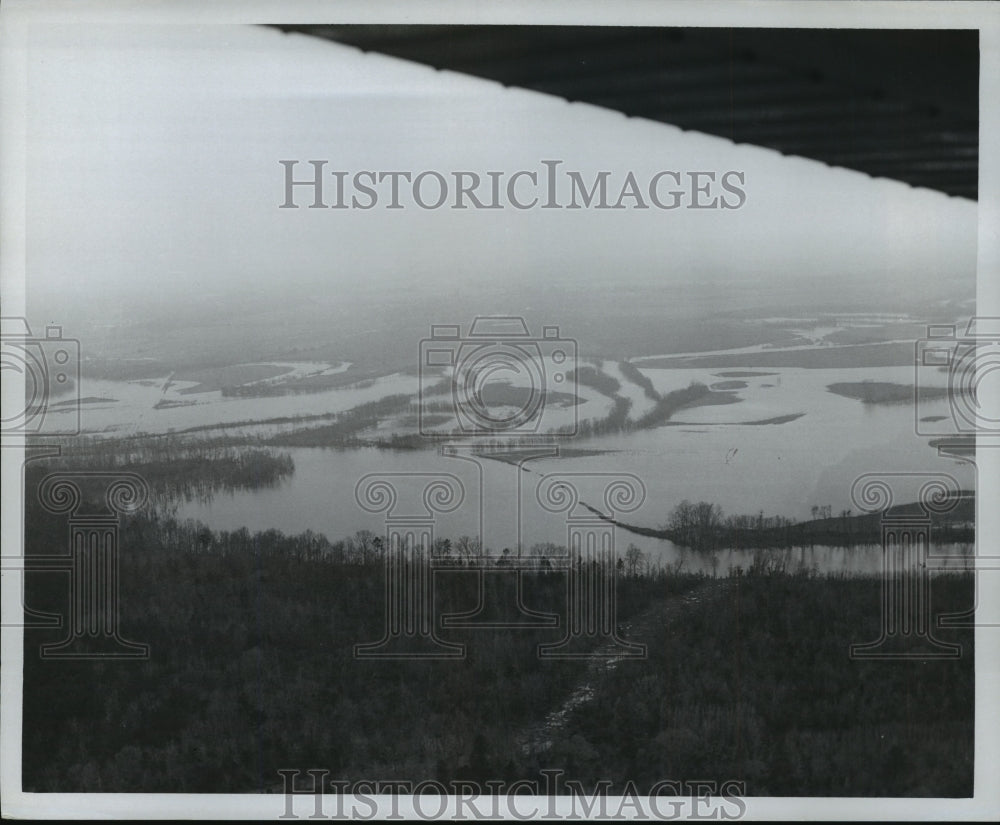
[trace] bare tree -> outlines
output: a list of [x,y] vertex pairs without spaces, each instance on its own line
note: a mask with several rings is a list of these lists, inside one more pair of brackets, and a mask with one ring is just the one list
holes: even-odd
[[625,559],[625,563],[628,574],[631,578],[637,576],[644,557],[643,553],[639,547],[630,543],[626,550]]
[[446,562],[452,560],[453,556],[452,549],[453,551],[452,542],[447,538],[439,538],[434,540],[432,555],[436,558]]
[[723,517],[721,509],[716,505],[704,501],[694,504],[684,499],[671,513],[666,526],[675,542],[699,551],[712,549],[716,544]]
[[482,553],[481,543],[478,537],[471,537],[467,535],[463,535],[456,540],[453,547],[459,559],[466,564],[472,564],[481,557]]

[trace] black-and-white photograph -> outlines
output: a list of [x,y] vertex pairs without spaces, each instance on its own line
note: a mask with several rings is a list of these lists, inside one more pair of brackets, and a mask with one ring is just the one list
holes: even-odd
[[988,504],[1000,437],[1000,317],[995,270],[996,140],[981,104],[997,81],[998,17],[988,4],[892,4],[800,3],[750,24],[740,4],[705,4],[698,14],[624,3],[618,13],[428,10],[267,9],[243,20],[177,3],[146,12],[86,3],[78,14],[46,2],[10,11],[4,36],[3,387],[3,777],[6,816],[150,817],[166,811],[207,817],[493,819],[993,818],[1000,810],[988,763],[995,760],[999,559]]

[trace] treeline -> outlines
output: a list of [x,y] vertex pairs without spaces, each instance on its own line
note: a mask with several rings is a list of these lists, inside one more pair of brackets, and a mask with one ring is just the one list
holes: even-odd
[[[665,538],[676,544],[698,551],[753,548],[784,548],[819,545],[845,547],[864,545],[880,545],[882,541],[882,515],[877,513],[853,516],[846,510],[838,517],[829,517],[800,522],[779,515],[766,517],[762,511],[755,515],[724,515],[718,505],[703,501],[696,503],[684,500],[672,510],[666,523],[657,531],[643,530],[643,534]],[[931,518],[931,538],[939,543],[968,543],[974,540],[975,500],[973,494],[965,492],[950,512],[933,514]],[[895,518],[922,513],[918,503],[895,506],[888,512]]]
[[643,373],[631,361],[619,361],[618,367],[623,376],[642,388],[646,397],[654,402],[660,400],[660,394],[656,391],[650,378]]
[[[836,394],[861,401],[864,405],[914,404],[916,388],[912,385],[905,385],[888,382],[866,381],[856,382],[841,382],[829,384],[827,390]],[[919,396],[926,400],[949,397],[951,389],[939,387],[920,387]]]
[[319,371],[295,377],[277,377],[268,381],[258,381],[237,385],[225,385],[220,388],[221,395],[225,397],[258,398],[322,392],[349,386],[361,386],[387,374],[384,370],[374,369],[359,369],[353,367],[343,372],[329,372]]
[[568,376],[569,380],[575,380],[580,384],[587,386],[606,396],[615,397],[621,388],[620,382],[615,378],[592,366],[582,366],[569,371]]
[[579,422],[576,428],[576,435],[580,438],[586,438],[622,432],[629,430],[629,414],[632,403],[630,399],[622,396],[615,396],[610,412],[604,418],[596,419],[586,419]]
[[[60,630],[30,630],[25,633],[23,772],[25,790],[41,792],[280,792],[279,768],[328,768],[333,777],[346,779],[514,781],[528,773],[515,737],[518,729],[560,703],[586,671],[586,661],[539,659],[536,645],[560,640],[562,629],[463,630],[438,628],[443,642],[467,645],[465,658],[442,661],[386,661],[354,658],[356,644],[378,642],[385,635],[385,574],[372,533],[332,544],[316,534],[285,536],[275,531],[217,533],[150,513],[126,518],[121,533],[121,634],[151,646],[147,661],[87,661],[41,660],[37,646],[61,639]],[[474,611],[481,597],[500,620],[519,594],[529,609],[561,615],[565,609],[566,576],[543,572],[525,573],[458,570],[435,578],[435,615]],[[626,619],[668,590],[700,579],[633,579],[619,582],[620,615]],[[66,584],[62,575],[28,574],[25,601],[34,609],[66,613]],[[47,553],[65,541],[65,521],[47,516],[28,502],[27,553]]]
[[653,429],[667,423],[675,413],[686,407],[707,403],[732,403],[733,393],[715,392],[705,385],[697,382],[693,382],[686,388],[673,391],[664,396],[656,395],[656,401],[653,407],[638,419],[629,418],[632,405],[631,399],[616,395],[611,409],[607,415],[598,419],[586,419],[578,423],[575,427],[567,426],[558,428],[553,432],[564,435],[574,434],[578,437],[585,438],[616,433],[625,433],[640,429]]
[[757,547],[788,547],[795,546],[796,533],[791,529],[798,526],[794,520],[779,515],[766,517],[763,512],[753,515],[733,515],[725,516],[718,505],[703,501],[695,503],[685,500],[674,508],[662,530],[673,543],[698,551],[707,551],[725,548],[734,549]]
[[[274,557],[339,566],[367,566],[384,567],[388,550],[383,537],[369,530],[359,530],[350,536],[332,541],[323,534],[308,530],[298,534],[290,534],[274,529],[252,533],[245,527],[230,531],[214,531],[202,523],[191,520],[179,520],[164,511],[151,511],[129,523],[139,544],[159,540],[186,553],[219,555],[224,558],[249,554],[264,558]],[[533,544],[521,554],[510,548],[483,547],[477,537],[463,535],[454,539],[438,537],[430,547],[406,546],[407,558],[431,560],[436,567],[467,567],[471,569],[510,568],[544,571],[564,570],[585,563],[596,565],[596,561],[584,561],[579,551],[573,556],[566,547],[549,542]],[[646,557],[632,545],[624,555],[611,561],[617,572],[635,577],[655,578],[664,572],[651,564],[641,565]]]
[[[700,552],[748,549],[782,549],[817,546],[848,547],[882,545],[882,514],[846,515],[801,522],[782,516],[765,516],[762,511],[755,515],[724,515],[719,506],[709,502],[692,503],[684,500],[672,510],[666,523],[658,528],[640,526],[609,518],[600,511],[585,502],[580,503],[597,516],[633,534],[669,541],[677,545]],[[972,493],[965,490],[951,512],[932,514],[930,528],[931,541],[942,544],[968,544],[975,540],[975,499]],[[922,513],[919,503],[894,506],[889,512],[893,517]]]
[[313,447],[336,446],[361,446],[356,434],[377,426],[379,419],[404,412],[410,407],[411,397],[405,394],[393,394],[374,401],[364,403],[343,412],[336,414],[332,422],[321,426],[302,428],[291,432],[277,434],[266,439],[266,443],[277,446]]
[[657,399],[652,409],[637,420],[636,427],[642,429],[654,428],[662,425],[669,421],[674,414],[685,407],[702,402],[709,396],[715,395],[721,397],[727,397],[726,393],[714,393],[706,385],[693,381],[687,388],[673,391]]
[[[425,425],[432,426],[454,419],[454,405],[444,401],[424,401],[420,407],[413,397],[405,394],[393,394],[338,413],[307,414],[194,426],[164,435],[143,433],[114,440],[116,444],[138,444],[137,449],[177,455],[181,446],[197,443],[199,449],[249,447],[323,447],[350,449],[370,446],[385,449],[420,449],[430,444],[427,438],[412,432],[382,434],[376,431],[381,419],[407,415],[401,422],[404,427],[415,427],[419,412]],[[604,417],[582,420],[576,425],[551,429],[549,435],[572,435],[585,438],[660,426],[685,406],[707,403],[727,403],[732,400],[732,393],[714,392],[703,384],[692,383],[689,387],[660,396],[646,377],[635,367],[624,361],[619,364],[624,373],[642,387],[647,396],[655,400],[655,406],[636,421],[630,417],[633,402],[617,393],[622,387],[617,379],[592,366],[579,367],[574,373],[579,381],[612,398],[612,407]],[[491,387],[492,402],[521,406],[527,402],[528,389],[515,387]],[[580,403],[577,397],[549,390],[546,404]],[[451,386],[450,379],[443,379],[423,391],[424,397],[444,394]],[[81,437],[80,441],[110,442],[106,439]],[[283,428],[277,432],[265,433],[261,428]]]
[[274,486],[294,473],[294,462],[290,455],[261,448],[238,448],[211,442],[165,436],[160,438],[123,441],[82,437],[68,444],[65,452],[58,456],[29,462],[26,469],[27,490],[36,490],[44,474],[60,471],[105,471],[118,470],[137,474],[145,480],[161,505],[177,501],[208,500],[218,491],[255,490]]

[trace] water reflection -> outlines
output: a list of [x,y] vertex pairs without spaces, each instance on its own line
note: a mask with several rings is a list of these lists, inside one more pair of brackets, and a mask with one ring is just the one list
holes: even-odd
[[[799,547],[763,550],[728,550],[705,554],[692,552],[672,545],[659,552],[660,564],[670,570],[723,576],[740,571],[745,573],[754,569],[767,571],[824,575],[862,575],[881,576],[883,572],[883,553],[881,547],[871,545],[848,548],[825,546]],[[974,569],[974,549],[970,544],[932,545],[926,569],[931,574]]]
[[[529,552],[536,543],[568,544],[566,516],[542,512],[533,503],[532,491],[542,477],[554,473],[590,475],[617,471],[638,476],[645,487],[645,502],[627,518],[628,523],[658,529],[681,500],[714,502],[728,515],[760,513],[807,521],[814,507],[828,507],[835,514],[852,507],[850,492],[855,478],[869,472],[948,472],[964,490],[976,488],[973,465],[940,456],[915,431],[911,405],[870,406],[826,391],[830,383],[865,380],[912,383],[912,367],[885,367],[865,369],[782,369],[740,378],[739,403],[683,409],[670,425],[580,440],[561,446],[559,456],[541,456],[519,467],[500,461],[463,461],[432,448],[395,452],[371,447],[343,450],[311,448],[289,450],[295,462],[295,475],[274,488],[218,494],[211,500],[181,504],[179,516],[199,520],[216,529],[280,530],[293,535],[309,529],[335,540],[363,529],[383,534],[385,520],[358,507],[353,493],[358,480],[371,473],[450,473],[460,478],[467,496],[461,508],[438,519],[434,534],[447,537],[478,536],[491,551]],[[216,399],[209,393],[196,394],[201,404],[149,412],[149,394],[158,388],[107,381],[106,394],[118,402],[87,406],[84,421],[93,427],[151,428],[152,423],[174,427],[277,415],[329,413],[381,398],[391,392],[414,392],[416,377],[397,375],[362,385],[302,396],[255,399]],[[731,568],[748,568],[754,560],[743,551],[726,551],[713,558],[695,557],[662,540],[616,530],[616,555],[623,556],[630,543],[640,548],[652,564],[723,575]],[[788,570],[877,574],[881,563],[878,548],[814,548],[787,550],[780,563]],[[644,373],[661,393],[681,388],[696,380],[710,385],[722,380],[714,369],[644,369]],[[641,415],[650,400],[612,364],[604,364]],[[749,424],[793,415],[802,416],[780,424]],[[947,400],[939,401],[940,413],[947,414]]]

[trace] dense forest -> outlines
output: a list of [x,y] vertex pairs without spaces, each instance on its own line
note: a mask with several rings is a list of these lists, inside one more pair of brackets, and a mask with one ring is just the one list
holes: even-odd
[[107,471],[120,470],[138,474],[150,485],[150,491],[158,502],[165,505],[178,500],[209,499],[217,492],[272,487],[294,473],[294,463],[290,455],[263,448],[239,448],[226,443],[225,439],[193,439],[175,435],[115,441],[85,436],[66,440],[59,455],[29,462],[26,468],[26,490],[36,490],[44,474],[67,470]]
[[[588,785],[607,777],[620,789],[627,778],[646,788],[662,777],[744,780],[749,796],[972,796],[974,721],[973,631],[935,631],[937,638],[962,644],[962,658],[949,661],[922,660],[868,661],[848,659],[849,644],[879,638],[879,580],[766,574],[739,576],[725,600],[687,610],[683,621],[661,625],[650,638],[648,662],[621,662],[601,683],[592,702],[574,714],[556,747],[556,763]],[[933,586],[934,612],[972,607],[974,586],[971,573],[934,577]]]
[[[724,579],[630,568],[617,578],[619,620],[630,638],[648,644],[648,657],[596,670],[585,660],[540,659],[537,644],[559,640],[561,629],[439,629],[442,640],[466,645],[466,657],[451,661],[357,660],[354,645],[381,639],[385,629],[385,572],[378,542],[368,533],[335,543],[315,534],[219,533],[147,511],[127,518],[122,529],[121,630],[126,638],[151,645],[145,661],[66,661],[39,658],[39,644],[61,638],[59,630],[30,630],[25,633],[24,788],[36,791],[280,792],[280,769],[328,768],[332,779],[515,781],[554,767],[587,785],[608,779],[616,789],[628,777],[644,788],[659,780],[746,779],[748,794],[961,796],[971,792],[974,690],[972,632],[952,630],[938,634],[963,645],[963,656],[954,662],[857,662],[847,657],[850,644],[877,638],[880,581],[780,574],[764,566]],[[479,570],[459,564],[436,578],[435,615],[471,610],[478,602]],[[542,569],[522,576],[524,602],[532,609],[563,614],[567,590],[565,573]],[[36,610],[65,611],[66,583],[62,575],[29,575],[26,602]],[[934,611],[969,609],[974,601],[971,575],[934,578]],[[28,551],[37,553],[65,540],[65,521],[44,515],[28,500]],[[593,693],[536,747],[528,732],[583,684]],[[488,575],[487,602],[510,603],[516,579],[514,573]]]
[[[513,726],[554,705],[579,677],[583,666],[577,661],[544,662],[535,655],[538,642],[559,640],[559,631],[451,631],[447,640],[467,643],[466,659],[440,662],[364,661],[353,658],[355,644],[378,641],[385,631],[384,567],[368,534],[332,544],[317,535],[217,533],[147,514],[130,518],[122,534],[121,625],[123,636],[152,646],[149,660],[112,662],[42,660],[38,645],[61,638],[60,630],[26,632],[25,703],[25,788],[44,790],[272,791],[280,781],[277,769],[302,765],[328,767],[349,778],[482,777],[496,766],[518,768]],[[458,570],[439,579],[437,612],[469,611],[477,605],[478,576],[475,570]],[[557,574],[541,572],[524,578],[526,602],[558,612],[564,608],[565,579]],[[65,583],[60,576],[30,576],[26,603],[38,610],[65,611]],[[29,550],[62,540],[65,526],[55,519],[31,518]],[[630,580],[623,619],[664,589],[649,580]],[[488,599],[499,603],[513,582],[492,581]]]

